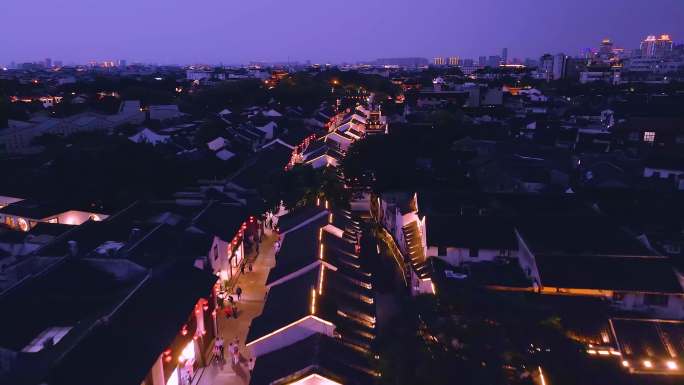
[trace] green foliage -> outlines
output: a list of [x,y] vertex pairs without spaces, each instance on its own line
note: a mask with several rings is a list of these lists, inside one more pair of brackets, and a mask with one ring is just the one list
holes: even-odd
[[[395,189],[416,190],[438,182],[443,188],[447,182],[457,187],[463,185],[462,174],[457,167],[444,173],[447,181],[436,177],[440,168],[450,167],[450,148],[453,141],[462,137],[461,125],[457,116],[447,111],[441,111],[433,114],[430,118],[433,122],[406,125],[394,124],[389,135],[381,136],[371,136],[356,142],[350,147],[342,164],[345,176],[350,180],[370,183],[375,191],[380,192]],[[448,162],[431,162],[435,165],[432,170],[427,171],[418,167],[419,160],[429,160],[444,159]]]
[[237,111],[249,106],[265,104],[269,98],[268,94],[261,81],[254,79],[225,82],[213,87],[206,88],[189,95],[183,101],[181,105],[183,110],[189,113],[200,115],[208,113],[216,113],[225,108],[229,108],[230,110]]
[[350,196],[349,190],[345,188],[335,169],[331,167],[326,167],[319,169],[315,169],[309,165],[297,165],[290,170],[281,172],[276,176],[267,181],[261,186],[260,194],[265,201],[268,209],[276,209],[281,201],[288,210],[294,210],[315,203],[317,199],[328,200],[332,207],[347,207]]
[[225,127],[225,123],[217,118],[209,118],[204,121],[198,128],[194,136],[194,144],[199,148],[205,148],[207,143],[215,139],[220,136],[226,137],[227,133]]
[[320,102],[330,96],[329,86],[326,84],[313,78],[310,74],[304,73],[297,73],[280,82],[271,92],[274,98],[284,106],[301,107],[307,112],[311,112],[320,105]]

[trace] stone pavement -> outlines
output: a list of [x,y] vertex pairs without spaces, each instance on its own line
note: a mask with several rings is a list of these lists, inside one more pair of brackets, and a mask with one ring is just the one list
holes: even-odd
[[[239,277],[235,287],[242,287],[242,293],[241,300],[237,303],[238,309],[238,318],[227,319],[222,312],[217,316],[219,333],[224,339],[226,353],[226,362],[223,366],[213,363],[199,371],[194,383],[198,385],[247,385],[249,381],[249,372],[247,368],[247,362],[250,358],[248,350],[245,346],[245,341],[252,319],[261,314],[265,301],[266,289],[265,284],[270,268],[275,266],[274,244],[276,236],[267,229],[260,245],[260,252],[253,264],[253,271],[249,272],[246,268],[244,274]],[[228,344],[237,337],[239,341],[239,348],[241,357],[239,365],[232,365],[230,356],[228,352]],[[233,294],[233,298],[237,299],[237,295]]]

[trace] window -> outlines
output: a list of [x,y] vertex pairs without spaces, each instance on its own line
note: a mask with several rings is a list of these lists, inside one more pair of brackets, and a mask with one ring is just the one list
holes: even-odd
[[447,251],[446,247],[442,246],[438,246],[438,251],[437,255],[440,256],[445,256],[447,255]]
[[643,140],[644,142],[653,143],[655,140],[655,132],[651,131],[645,131],[643,135]]
[[470,258],[477,258],[479,253],[479,249],[475,248],[470,248],[469,253]]
[[644,297],[644,303],[645,305],[654,306],[667,306],[669,298],[668,296],[659,294],[646,294]]

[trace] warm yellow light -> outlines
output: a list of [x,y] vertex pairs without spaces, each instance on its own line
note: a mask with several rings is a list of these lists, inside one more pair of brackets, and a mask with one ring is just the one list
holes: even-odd
[[320,244],[319,257],[319,259],[323,259],[324,253],[324,244]]
[[671,370],[677,370],[678,368],[678,366],[676,362],[671,360],[666,362],[666,366]]
[[[334,324],[328,321],[322,319],[314,315],[309,315],[280,328],[246,344],[246,346],[250,346],[258,342],[262,341],[287,329],[293,326],[297,325],[306,321],[309,319],[313,319],[325,324],[330,327],[334,327]],[[315,294],[315,289],[314,292]]]
[[339,385],[343,385],[335,381],[329,379],[318,374],[311,374],[297,381],[290,384],[291,385],[299,385],[312,384],[312,383],[316,384]]
[[602,350],[598,351],[598,354],[601,355],[609,355],[610,353],[609,351],[605,350]]
[[544,376],[541,366],[538,366],[539,373],[541,385],[546,385],[545,377]]
[[325,266],[324,264],[321,264],[320,268],[319,283],[319,290],[318,288],[319,295],[322,295],[323,289],[324,274]]
[[316,310],[316,293],[315,289],[312,289],[311,302],[311,313],[312,315],[315,314]]
[[629,367],[629,362],[627,360],[623,360],[622,363],[623,367]]
[[597,354],[596,350],[590,349],[586,351],[588,352],[587,353],[591,355],[593,355]]
[[643,366],[647,368],[652,368],[653,366],[652,362],[648,360],[644,360],[643,362]]

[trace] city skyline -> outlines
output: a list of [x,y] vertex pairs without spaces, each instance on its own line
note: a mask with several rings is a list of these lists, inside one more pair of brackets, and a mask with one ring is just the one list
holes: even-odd
[[[82,0],[74,0],[58,5],[31,6],[17,0],[6,3],[0,30],[0,63],[42,61],[49,58],[67,63],[125,59],[129,62],[168,64],[243,64],[255,61],[333,63],[367,61],[382,57],[411,57],[456,56],[475,59],[483,55],[500,55],[502,48],[508,48],[508,58],[537,58],[545,52],[575,55],[585,48],[597,47],[602,39],[609,38],[619,47],[635,50],[647,35],[671,34],[677,44],[684,35],[684,8],[678,0],[659,0],[646,4],[627,4],[614,0],[594,3],[584,0],[559,4],[542,9],[532,0],[526,0],[512,4],[490,0],[473,4],[453,4],[432,0],[417,5],[389,3],[383,0],[368,4],[355,0],[341,4],[323,5],[307,1],[295,7],[280,9],[277,2],[268,0],[255,4],[234,4],[210,0],[199,4],[186,1],[149,1],[142,5],[130,0],[121,0],[114,9],[100,9]],[[26,30],[25,21],[29,14],[42,28]],[[582,15],[567,19],[568,14]],[[359,18],[370,18],[361,24]]]

